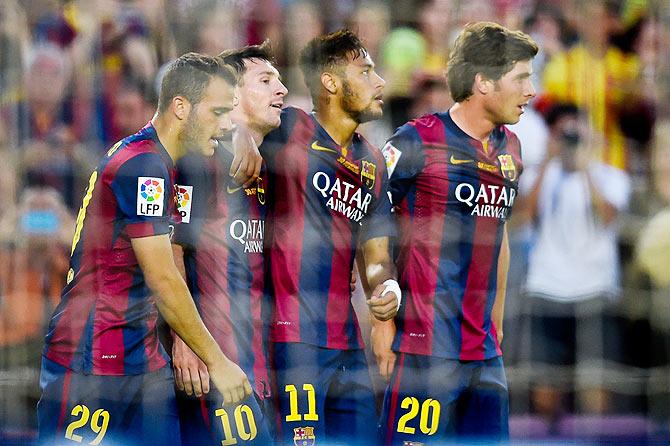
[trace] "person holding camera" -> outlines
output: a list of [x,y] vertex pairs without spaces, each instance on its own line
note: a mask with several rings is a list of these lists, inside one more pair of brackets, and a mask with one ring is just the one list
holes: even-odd
[[571,404],[565,397],[570,389],[575,388],[575,408],[578,412],[601,413],[607,410],[609,395],[605,388],[604,370],[613,370],[617,361],[619,339],[612,305],[619,293],[619,259],[617,249],[617,215],[626,208],[630,193],[630,180],[624,171],[595,160],[591,148],[595,146],[582,111],[572,104],[556,104],[548,110],[546,118],[550,131],[547,154],[521,207],[523,214],[535,227],[535,240],[531,248],[526,286],[530,309],[531,345],[530,352],[535,371],[539,372],[530,395],[536,411],[555,422]]

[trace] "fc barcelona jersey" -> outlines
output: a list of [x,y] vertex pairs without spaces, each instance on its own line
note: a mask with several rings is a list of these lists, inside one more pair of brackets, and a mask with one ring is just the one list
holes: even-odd
[[391,235],[393,231],[387,187],[388,181],[384,159],[380,151],[369,144],[362,136],[355,134],[349,147],[338,146],[313,116],[293,107],[282,111],[282,125],[267,135],[261,149],[268,166],[269,194],[265,244],[266,256],[267,287],[275,307],[269,338],[275,342],[301,342],[333,349],[357,349],[362,347],[360,331],[351,301],[350,280],[357,247],[369,239]]
[[397,332],[394,344],[395,351],[464,360],[478,360],[491,358],[501,354],[491,316],[497,288],[497,266],[505,224],[509,217],[517,192],[518,179],[522,169],[519,140],[503,126],[493,129],[486,145],[469,136],[456,125],[447,112],[429,115],[410,122],[399,128],[383,149],[390,175],[390,188],[399,223],[399,235],[397,264],[404,301],[396,318]]
[[182,246],[188,285],[204,323],[227,357],[239,365],[254,384],[257,394],[262,397],[269,391],[262,309],[263,285],[263,244],[266,192],[264,171],[255,183],[245,188],[236,184],[228,173],[234,155],[222,147],[210,158],[194,152],[177,161],[177,189],[181,223],[175,227],[174,242]]
[[132,238],[169,234],[174,204],[174,172],[172,160],[159,141],[154,127],[150,124],[139,132],[119,142],[111,148],[91,176],[77,220],[67,281],[61,296],[61,300],[50,321],[44,353],[47,358],[76,372],[101,375],[131,375],[144,373],[161,368],[167,363],[167,356],[159,342],[156,331],[157,311],[154,301],[131,245]]

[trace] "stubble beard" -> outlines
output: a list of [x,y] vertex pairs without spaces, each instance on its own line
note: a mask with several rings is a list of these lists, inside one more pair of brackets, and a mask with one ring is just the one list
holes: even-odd
[[353,120],[359,124],[379,119],[383,116],[383,112],[380,110],[378,111],[374,109],[375,103],[373,100],[364,110],[352,110],[356,101],[360,96],[354,92],[346,78],[343,82],[343,93],[342,104],[343,108],[350,116]]

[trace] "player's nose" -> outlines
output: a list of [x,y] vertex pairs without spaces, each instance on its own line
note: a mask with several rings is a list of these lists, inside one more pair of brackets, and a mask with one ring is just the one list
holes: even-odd
[[284,97],[285,96],[288,94],[288,90],[286,86],[280,81],[278,81],[278,87],[275,94],[278,96]]

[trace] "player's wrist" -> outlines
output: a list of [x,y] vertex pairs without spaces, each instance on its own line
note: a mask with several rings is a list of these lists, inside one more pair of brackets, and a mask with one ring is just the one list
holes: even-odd
[[398,282],[394,279],[388,279],[382,283],[385,287],[384,291],[382,295],[388,292],[393,292],[397,299],[397,309],[399,310],[401,303],[402,299],[402,295],[400,287]]

